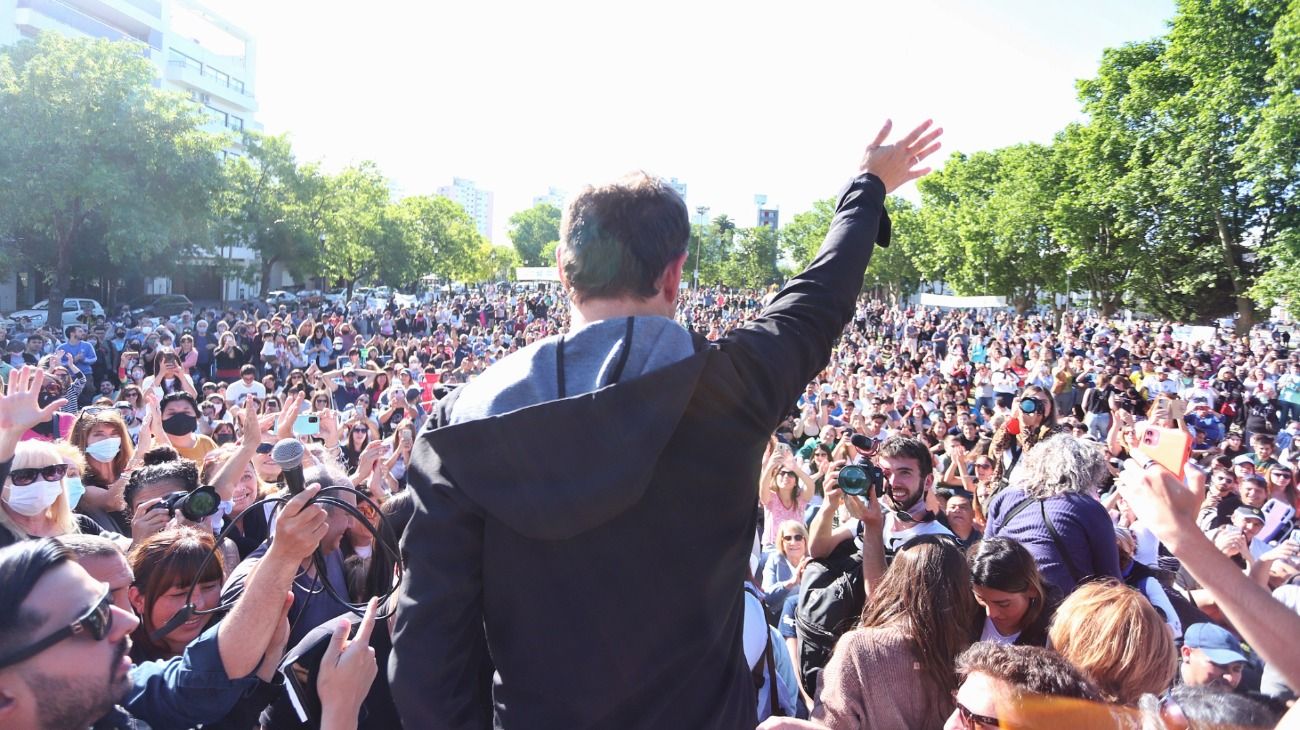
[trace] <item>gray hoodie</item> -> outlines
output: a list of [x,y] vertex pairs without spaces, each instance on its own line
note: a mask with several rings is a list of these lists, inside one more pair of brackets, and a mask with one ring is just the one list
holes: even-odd
[[[538,341],[498,362],[468,384],[455,404],[451,420],[453,424],[502,414],[559,398],[559,352],[563,349],[564,396],[569,397],[594,391],[618,381],[626,381],[683,360],[693,354],[694,348],[690,334],[674,320],[657,316],[613,318],[591,323],[575,331]],[[632,326],[630,349],[626,340],[629,320]]]

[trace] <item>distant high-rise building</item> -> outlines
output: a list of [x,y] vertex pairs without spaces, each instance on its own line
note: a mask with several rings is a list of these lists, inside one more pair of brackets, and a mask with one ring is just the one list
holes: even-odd
[[183,93],[199,104],[208,117],[207,131],[234,133],[224,154],[240,154],[243,146],[237,135],[245,129],[261,130],[261,125],[252,119],[258,108],[254,95],[256,45],[252,36],[195,0],[0,0],[0,47],[49,31],[67,36],[133,41],[143,44],[142,53],[155,66],[160,89]]
[[685,182],[679,181],[675,176],[665,182],[685,200],[687,196],[687,185]]
[[548,192],[544,195],[540,195],[533,198],[533,204],[538,205],[544,203],[548,203],[563,211],[565,207],[567,197],[565,192],[555,187],[548,187]]
[[[140,53],[155,67],[156,87],[188,96],[208,115],[204,130],[228,135],[222,158],[243,154],[242,131],[263,129],[254,117],[259,107],[255,95],[256,44],[253,36],[195,0],[0,0],[0,46],[5,46],[49,32],[71,37],[140,43]],[[223,275],[215,264],[237,263],[255,269],[259,253],[245,246],[226,246],[217,257],[199,257],[192,268],[181,278],[143,276],[143,293],[184,293],[194,300],[233,300],[257,295],[257,285],[236,275]],[[45,295],[43,283],[20,290],[12,273],[0,280],[0,309],[7,310]],[[281,264],[272,273],[272,287],[286,286],[291,280]]]
[[446,197],[459,204],[471,217],[475,222],[477,230],[486,238],[491,240],[493,202],[494,196],[492,192],[480,189],[470,180],[462,178],[454,178],[451,186],[444,186],[437,189],[437,194]]
[[767,197],[765,194],[755,194],[754,199],[757,210],[757,225],[769,227],[774,231],[778,229],[779,223],[779,206],[768,206]]

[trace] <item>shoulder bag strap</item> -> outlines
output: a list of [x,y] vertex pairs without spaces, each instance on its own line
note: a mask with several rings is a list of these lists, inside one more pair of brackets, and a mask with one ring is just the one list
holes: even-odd
[[1044,524],[1050,535],[1056,548],[1072,578],[1076,584],[1081,583],[1084,577],[1078,569],[1069,553],[1065,548],[1064,542],[1046,513],[1045,508],[1044,500],[1038,500]]

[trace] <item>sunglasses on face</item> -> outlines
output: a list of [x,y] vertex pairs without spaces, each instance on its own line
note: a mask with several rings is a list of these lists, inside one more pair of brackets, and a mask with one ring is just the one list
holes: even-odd
[[270,454],[274,448],[275,444],[271,443],[263,442],[256,447],[256,453],[262,455]]
[[987,726],[995,728],[1000,727],[1000,722],[998,718],[978,714],[973,712],[959,702],[955,702],[957,712],[965,728],[975,728],[981,725]]
[[781,540],[788,542],[804,542],[804,536],[800,534],[791,534],[789,535],[783,535]]
[[35,482],[38,476],[46,482],[53,482],[62,479],[68,470],[68,464],[57,464],[44,467],[17,469],[10,471],[10,479],[15,486],[26,486]]
[[70,624],[50,635],[26,647],[19,649],[0,658],[0,668],[7,667],[29,659],[65,639],[86,632],[96,641],[103,641],[108,635],[112,626],[112,608],[111,591],[106,590],[101,599],[86,613]]

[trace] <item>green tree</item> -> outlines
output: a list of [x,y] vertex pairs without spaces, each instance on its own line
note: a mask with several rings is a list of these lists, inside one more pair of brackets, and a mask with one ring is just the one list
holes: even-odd
[[1054,201],[1052,151],[1042,145],[1024,144],[966,156],[955,152],[943,169],[918,183],[922,194],[921,227],[930,245],[914,250],[913,262],[925,279],[944,279],[959,294],[1003,294],[1021,311],[1035,305],[1042,292],[1061,290],[1063,250],[1054,239],[1047,215]]
[[509,220],[509,236],[523,266],[546,266],[554,263],[554,258],[548,261],[543,258],[542,253],[547,244],[559,240],[559,229],[561,221],[561,210],[553,204],[543,202],[512,215]]
[[317,275],[320,269],[322,218],[330,200],[325,178],[314,164],[299,167],[286,136],[269,136],[250,131],[244,134],[244,155],[229,157],[224,166],[224,184],[217,200],[219,221],[218,236],[222,245],[245,245],[259,252],[258,277],[262,296],[270,290],[272,269],[278,263],[286,266],[294,279],[302,281]]
[[157,261],[179,259],[212,245],[207,226],[212,210],[209,203],[220,183],[219,149],[222,139],[201,131],[202,117],[196,105],[180,96],[153,88],[153,69],[139,44],[74,39],[47,32],[34,41],[24,41],[0,52],[0,218],[0,228],[19,243],[17,254],[43,271],[51,286],[48,321],[55,326],[62,321],[62,306],[75,265],[110,264],[140,268]]
[[330,278],[343,280],[349,299],[353,288],[358,281],[379,273],[381,263],[391,263],[409,251],[409,239],[390,207],[388,183],[373,162],[364,162],[344,170],[325,182],[329,202],[321,218],[324,237],[322,266]]
[[[1276,87],[1268,78],[1279,59],[1273,36],[1288,7],[1279,0],[1180,0],[1164,52],[1156,66],[1130,77],[1134,90],[1125,120],[1140,129],[1152,153],[1149,181],[1162,206],[1150,235],[1154,240],[1217,258],[1218,275],[1226,278],[1225,294],[1235,303],[1242,330],[1252,326],[1254,311],[1250,293],[1259,273],[1259,251],[1276,244],[1279,219],[1285,218],[1295,180],[1287,182],[1292,191],[1260,190],[1256,176],[1261,163],[1247,164],[1242,151],[1250,149]],[[1189,282],[1201,291],[1213,290],[1215,283],[1209,272],[1194,272],[1202,280]]]
[[741,230],[735,233],[733,248],[722,268],[723,280],[729,285],[752,288],[765,286],[778,280],[780,275],[777,269],[778,247],[778,233],[765,225]]
[[[892,229],[891,245],[885,247],[875,246],[870,264],[864,277],[863,289],[898,300],[911,294],[919,288],[922,278],[915,262],[915,252],[922,249],[925,236],[919,208],[901,197],[889,196],[886,201],[886,209],[891,217]],[[835,197],[814,201],[812,209],[795,215],[781,230],[781,247],[783,252],[794,261],[796,271],[806,268],[812,261],[827,236],[834,215]]]
[[1251,291],[1252,296],[1264,307],[1283,302],[1294,317],[1300,315],[1300,246],[1300,207],[1297,203],[1297,182],[1300,178],[1300,94],[1296,93],[1300,86],[1300,0],[1291,0],[1285,14],[1277,21],[1269,47],[1276,57],[1266,76],[1270,95],[1260,112],[1260,122],[1238,155],[1251,179],[1258,200],[1277,212],[1277,217],[1269,225],[1277,231],[1276,238],[1259,248],[1265,266],[1262,274]]
[[782,252],[794,261],[796,268],[801,270],[809,265],[820,248],[828,232],[834,213],[836,200],[831,197],[814,202],[812,209],[795,215],[780,229],[780,245]]
[[393,248],[399,257],[385,268],[385,273],[398,276],[401,281],[414,281],[429,273],[455,280],[475,281],[480,274],[490,246],[476,228],[473,219],[455,202],[441,196],[411,196],[397,203],[394,213],[401,223],[406,238],[405,245]]
[[874,290],[886,296],[896,303],[917,291],[923,279],[915,261],[916,251],[925,249],[925,231],[919,208],[901,197],[889,196],[886,201],[886,209],[890,215],[892,227],[891,243],[886,247],[876,246],[864,278],[864,290]]

